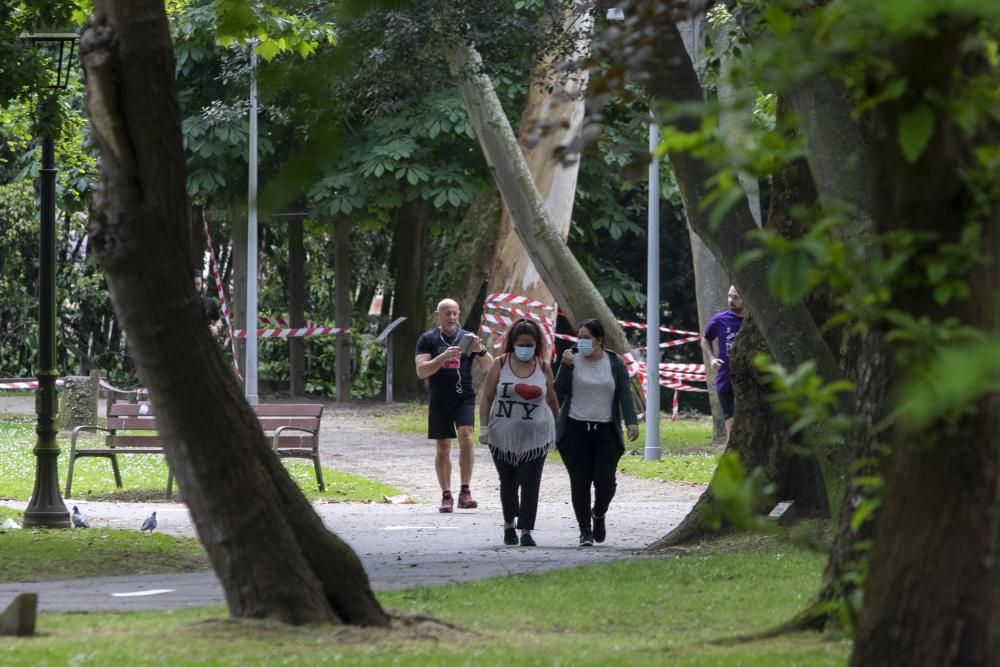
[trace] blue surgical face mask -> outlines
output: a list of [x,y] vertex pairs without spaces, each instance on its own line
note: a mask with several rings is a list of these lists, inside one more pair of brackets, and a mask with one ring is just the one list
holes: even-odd
[[517,358],[518,359],[525,362],[530,360],[534,357],[535,345],[516,345],[514,350]]
[[590,354],[593,350],[593,339],[588,339],[582,338],[577,341],[577,347],[580,353],[586,356]]

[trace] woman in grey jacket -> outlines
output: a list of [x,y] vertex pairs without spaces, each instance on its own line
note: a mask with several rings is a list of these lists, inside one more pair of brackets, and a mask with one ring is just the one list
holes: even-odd
[[[583,322],[578,331],[579,340],[574,349],[565,351],[555,381],[555,390],[561,402],[556,437],[557,446],[569,474],[571,485],[571,499],[580,530],[579,546],[593,546],[594,542],[603,542],[606,536],[605,516],[616,489],[615,473],[619,459],[624,452],[624,442],[620,425],[624,418],[630,442],[638,438],[638,422],[632,400],[627,371],[623,362],[615,352],[603,349],[605,333],[600,321],[591,319]],[[591,508],[591,486],[594,490],[594,500]]]

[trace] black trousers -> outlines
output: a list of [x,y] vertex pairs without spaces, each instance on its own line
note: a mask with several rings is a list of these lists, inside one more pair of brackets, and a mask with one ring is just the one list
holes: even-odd
[[[591,530],[591,512],[602,517],[607,511],[616,491],[616,468],[622,453],[613,429],[619,428],[617,424],[583,422],[568,418],[563,438],[558,442],[558,448],[570,478],[572,506],[581,530]],[[591,508],[591,486],[594,490],[594,500]]]
[[542,455],[535,459],[514,464],[501,460],[494,452],[493,459],[500,479],[500,493],[504,522],[510,525],[517,517],[517,527],[523,530],[533,530],[537,511],[541,478],[546,456]]

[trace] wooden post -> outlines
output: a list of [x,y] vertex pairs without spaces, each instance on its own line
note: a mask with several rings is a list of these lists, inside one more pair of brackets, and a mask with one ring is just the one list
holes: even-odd
[[[305,255],[303,239],[303,219],[297,216],[289,219],[288,229],[289,277],[288,289],[289,317],[291,328],[305,327]],[[305,340],[301,338],[289,338],[290,382],[290,394],[294,397],[305,396]]]

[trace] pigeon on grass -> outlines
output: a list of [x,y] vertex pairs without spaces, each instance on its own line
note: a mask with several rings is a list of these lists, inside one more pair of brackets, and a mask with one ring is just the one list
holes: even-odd
[[154,512],[144,520],[141,527],[141,531],[145,533],[150,534],[156,529],[157,525],[156,512]]
[[75,528],[90,528],[90,524],[79,510],[77,506],[73,506],[71,520],[72,518],[72,523]]

